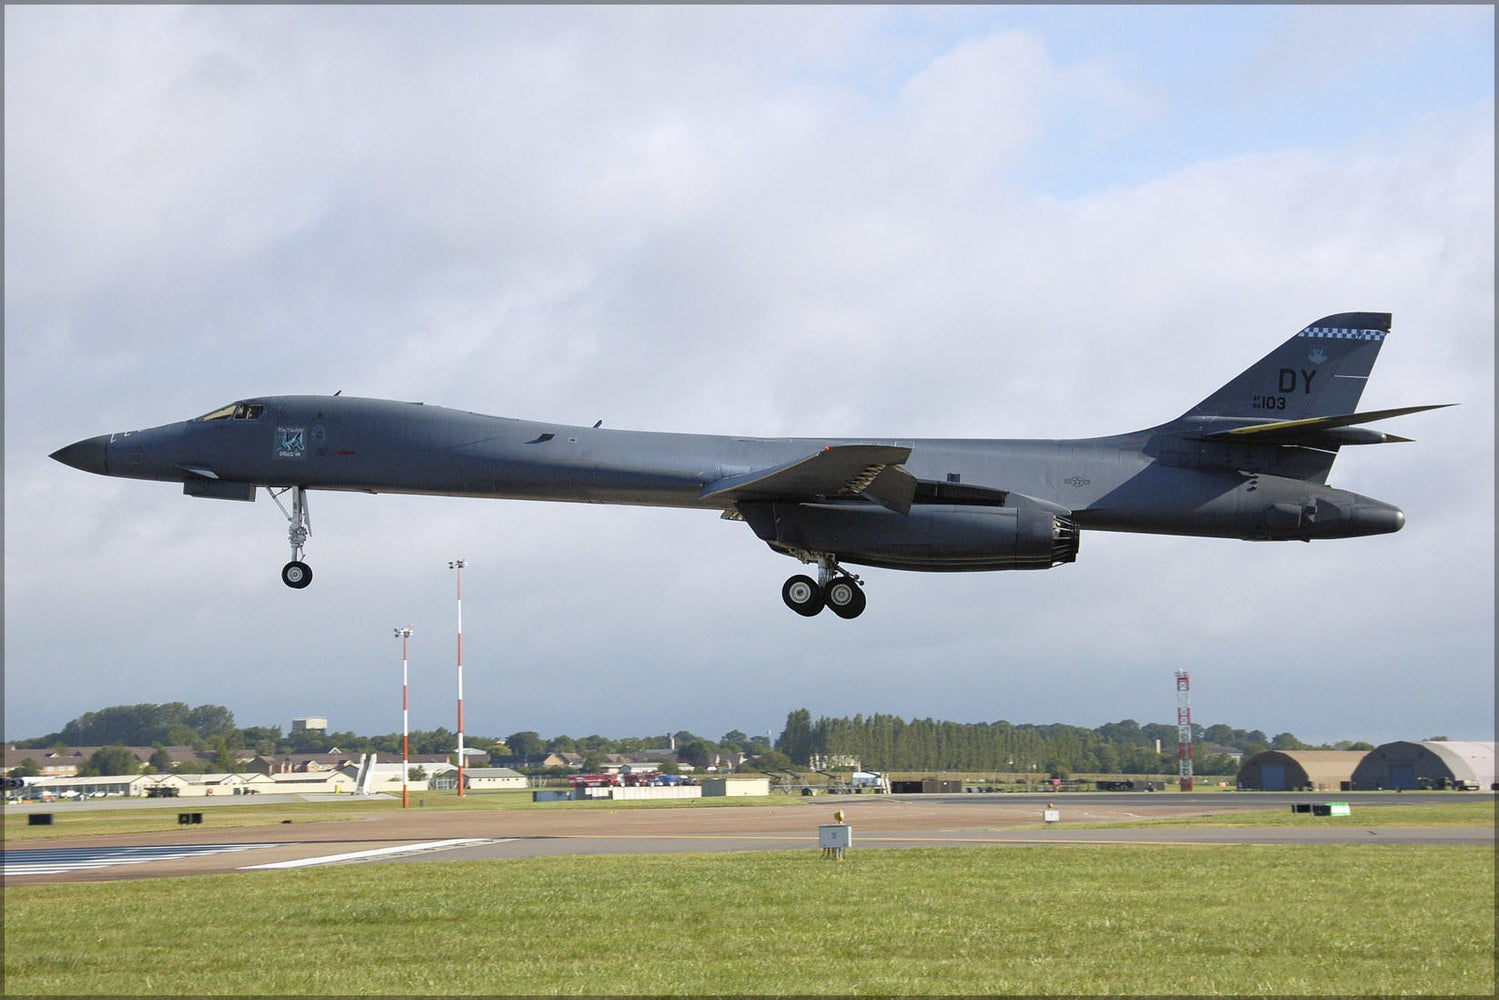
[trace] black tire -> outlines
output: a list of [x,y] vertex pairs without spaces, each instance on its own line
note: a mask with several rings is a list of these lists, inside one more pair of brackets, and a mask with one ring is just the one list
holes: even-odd
[[307,564],[299,561],[293,561],[286,564],[282,570],[281,575],[284,585],[294,589],[304,589],[312,582],[312,570]]
[[822,592],[815,581],[805,575],[796,575],[788,579],[783,586],[782,591],[783,600],[789,608],[806,617],[816,616],[824,607],[824,600]]
[[841,618],[852,619],[861,615],[866,606],[866,597],[860,586],[849,576],[837,576],[827,584],[823,595],[826,606]]

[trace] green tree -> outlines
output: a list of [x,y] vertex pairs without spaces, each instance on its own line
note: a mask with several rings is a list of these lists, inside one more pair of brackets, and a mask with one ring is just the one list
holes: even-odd
[[266,727],[260,726],[253,726],[242,729],[240,733],[243,746],[260,755],[270,755],[275,753],[277,745],[282,740],[282,732],[279,726]]
[[692,765],[696,767],[705,767],[711,765],[718,751],[717,746],[696,736],[684,742],[679,742],[676,753],[678,760]]
[[164,745],[157,744],[149,760],[148,765],[154,773],[167,773],[173,770],[171,755]]
[[789,771],[793,764],[788,756],[777,750],[769,749],[747,759],[743,766],[764,772]]
[[237,770],[238,764],[236,756],[228,747],[224,736],[215,736],[210,741],[210,746],[213,754],[211,762],[212,773],[231,773]]
[[140,773],[141,767],[140,762],[130,750],[120,745],[104,746],[89,758],[83,770],[87,773],[102,775],[127,775]]
[[227,741],[239,739],[239,732],[235,725],[233,713],[223,706],[213,705],[200,705],[189,710],[186,717],[186,724],[195,730],[205,739],[211,739],[216,736],[225,738]]
[[510,734],[502,741],[508,748],[511,755],[525,757],[540,756],[546,753],[546,743],[536,731],[523,731]]
[[40,776],[42,772],[36,760],[30,757],[26,757],[21,760],[19,764],[10,770],[10,775],[14,777],[33,777]]
[[1238,748],[1239,742],[1239,733],[1227,725],[1219,724],[1206,728],[1202,735],[1205,742]]
[[785,754],[795,763],[805,765],[814,751],[813,742],[813,730],[810,713],[807,709],[797,709],[788,714],[786,724],[780,737],[775,744],[775,749]]
[[428,755],[433,754],[453,754],[456,748],[456,734],[442,726],[432,731],[416,731],[409,734],[410,749],[412,753]]

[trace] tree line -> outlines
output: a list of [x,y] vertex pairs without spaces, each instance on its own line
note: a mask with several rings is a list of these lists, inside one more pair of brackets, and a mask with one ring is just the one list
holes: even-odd
[[[113,706],[82,714],[57,732],[12,742],[17,749],[60,749],[72,747],[102,747],[85,766],[85,773],[122,774],[134,769],[137,763],[123,747],[155,747],[148,770],[231,772],[237,769],[237,761],[245,756],[324,752],[335,749],[347,754],[376,753],[386,759],[402,754],[402,733],[368,736],[349,731],[297,730],[287,733],[278,726],[236,726],[233,713],[225,706],[174,703]],[[714,740],[684,730],[659,736],[612,738],[594,734],[575,738],[564,734],[545,739],[537,731],[520,731],[501,737],[466,732],[464,746],[495,757],[533,759],[556,753],[576,753],[584,757],[584,767],[597,770],[609,754],[671,750],[676,760],[698,766],[713,764],[721,755],[734,753],[757,754],[771,752],[769,735],[751,737],[735,729]],[[458,735],[444,726],[431,730],[412,730],[407,738],[412,755],[453,755]],[[172,764],[166,747],[193,747],[200,759]]]
[[[685,730],[657,736],[612,738],[599,735],[542,737],[537,731],[520,731],[501,737],[465,734],[465,745],[494,756],[534,761],[556,753],[580,753],[586,768],[597,769],[607,754],[670,750],[677,761],[701,767],[718,762],[725,755],[746,754],[752,765],[768,770],[808,766],[815,757],[857,759],[861,767],[883,771],[950,771],[1041,774],[1063,777],[1072,774],[1159,774],[1177,771],[1177,726],[1125,720],[1091,729],[1064,724],[963,723],[880,714],[814,720],[807,709],[791,711],[777,740],[733,730],[714,740]],[[270,755],[338,750],[351,754],[374,752],[388,758],[401,753],[401,733],[364,736],[352,732],[284,731],[278,726],[237,727],[233,713],[223,706],[176,703],[111,706],[79,716],[57,732],[13,743],[18,748],[155,746],[152,769],[232,771],[246,754]],[[1247,756],[1266,750],[1313,749],[1288,732],[1268,737],[1263,731],[1193,724],[1194,772],[1205,775],[1235,774],[1240,764],[1231,753]],[[440,728],[410,733],[411,754],[452,754],[457,744],[456,732]],[[173,765],[164,748],[189,745],[199,753],[199,761]],[[1373,749],[1371,744],[1344,742],[1318,749]],[[113,757],[91,766],[129,767]]]
[[[1141,724],[1130,718],[1091,729],[1063,724],[962,723],[925,718],[908,720],[888,714],[839,718],[820,717],[814,722],[806,709],[791,711],[775,747],[797,765],[807,765],[815,758],[856,758],[864,768],[882,771],[947,771],[1044,774],[1060,778],[1077,773],[1102,774],[1174,774],[1178,768],[1178,731],[1176,725]],[[1246,758],[1266,750],[1328,749],[1373,749],[1372,744],[1348,742],[1322,747],[1310,747],[1288,732],[1269,737],[1260,730],[1243,730],[1220,724],[1206,727],[1193,723],[1194,774],[1231,776],[1241,766],[1236,754]]]

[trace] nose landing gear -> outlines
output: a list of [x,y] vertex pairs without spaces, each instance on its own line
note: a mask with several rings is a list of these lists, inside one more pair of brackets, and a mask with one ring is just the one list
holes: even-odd
[[[311,533],[309,509],[305,488],[293,486],[279,490],[266,490],[290,523],[288,535],[292,558],[282,569],[281,576],[284,585],[294,589],[304,589],[312,582],[312,569],[302,560],[306,542]],[[289,512],[279,498],[287,492],[291,492],[292,508]]]
[[819,566],[818,580],[799,574],[788,579],[782,587],[782,599],[790,609],[806,617],[814,617],[826,607],[841,618],[848,619],[857,618],[866,608],[866,598],[858,578],[842,570],[834,556],[823,554],[816,554],[803,561],[815,561]]

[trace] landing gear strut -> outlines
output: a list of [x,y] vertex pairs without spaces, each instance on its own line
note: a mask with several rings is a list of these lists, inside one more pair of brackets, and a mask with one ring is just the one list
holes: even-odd
[[[268,493],[290,522],[288,536],[292,558],[281,570],[283,584],[294,589],[303,589],[312,582],[312,569],[302,560],[306,542],[311,533],[309,511],[306,491],[303,487],[293,486],[278,491],[268,489]],[[279,498],[287,492],[291,492],[292,508],[289,512]]]
[[794,612],[807,617],[816,616],[826,607],[843,619],[857,618],[866,608],[866,598],[858,578],[842,570],[834,556],[825,554],[810,554],[803,561],[818,563],[818,580],[799,574],[787,579],[782,589],[783,600]]

